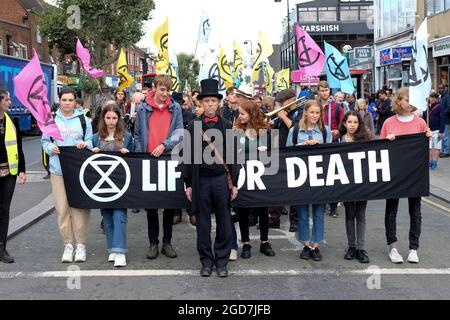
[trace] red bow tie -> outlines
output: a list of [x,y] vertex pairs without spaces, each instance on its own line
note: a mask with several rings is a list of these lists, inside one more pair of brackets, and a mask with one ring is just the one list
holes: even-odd
[[213,122],[217,123],[218,122],[218,118],[217,116],[213,118],[211,118],[205,117],[204,120],[205,123]]

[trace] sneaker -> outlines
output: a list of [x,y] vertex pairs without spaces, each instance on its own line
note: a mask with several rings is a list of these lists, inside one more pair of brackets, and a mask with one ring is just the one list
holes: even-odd
[[311,256],[314,262],[315,261],[320,261],[322,260],[322,256],[320,252],[319,247],[318,249],[317,247],[312,250],[311,251]]
[[229,261],[236,261],[238,258],[238,251],[234,249],[232,249],[230,254]]
[[86,249],[85,245],[81,244],[77,244],[77,247],[75,251],[75,262],[85,262],[86,260]]
[[275,253],[271,246],[269,242],[265,242],[267,243],[261,243],[260,248],[260,252],[270,257],[275,256]]
[[433,162],[434,161],[429,161],[429,168],[432,168]]
[[344,258],[344,259],[349,260],[353,260],[355,257],[356,252],[356,248],[354,247],[349,247],[346,252]]
[[300,259],[308,260],[310,258],[311,254],[311,248],[307,246],[304,246],[304,247],[301,253],[300,254]]
[[403,258],[398,252],[396,248],[392,248],[389,253],[389,257],[391,261],[391,262],[396,263],[403,263]]
[[419,259],[417,254],[417,250],[410,250],[409,253],[407,260],[408,262],[413,263],[419,263]]
[[330,212],[330,216],[334,218],[338,218],[339,216],[338,212],[336,211],[338,210],[334,210]]
[[108,262],[115,262],[116,253],[113,253],[109,254],[108,258]]
[[126,258],[125,254],[118,253],[115,255],[114,266],[115,267],[125,267],[126,265]]
[[368,255],[366,251],[361,249],[357,249],[355,255],[359,262],[362,263],[369,263],[370,261]]
[[245,259],[249,259],[251,256],[251,245],[247,244],[244,244],[242,250],[241,254],[241,258]]
[[64,263],[72,263],[73,261],[73,245],[71,244],[66,244],[65,247],[61,262],[62,261]]

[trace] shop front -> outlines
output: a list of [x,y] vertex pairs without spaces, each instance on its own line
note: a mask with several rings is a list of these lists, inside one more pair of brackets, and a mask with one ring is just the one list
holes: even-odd
[[408,86],[409,78],[409,74],[412,56],[412,46],[399,46],[397,47],[388,48],[377,51],[379,58],[376,62],[377,71],[379,74],[379,78],[378,88],[389,87],[395,92],[401,87]]
[[449,85],[450,57],[450,36],[432,41],[432,53],[434,61],[436,73],[435,83],[438,85],[440,84]]

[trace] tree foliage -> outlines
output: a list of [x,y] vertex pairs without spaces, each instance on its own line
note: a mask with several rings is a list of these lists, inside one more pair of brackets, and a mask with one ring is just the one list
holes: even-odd
[[[84,46],[88,48],[91,53],[91,64],[95,67],[103,69],[118,59],[118,53],[112,53],[108,48],[109,44],[113,45],[115,49],[130,47],[139,41],[144,36],[143,23],[150,18],[150,13],[155,7],[153,0],[57,0],[55,7],[44,3],[44,12],[38,15],[38,27],[41,34],[48,37],[50,47],[59,49],[62,59],[65,54],[73,54],[75,51],[76,37],[78,37]],[[79,28],[71,23],[77,19],[77,15],[72,6],[79,9]]]
[[198,85],[197,78],[199,73],[200,67],[199,61],[195,58],[193,54],[179,53],[177,56],[179,71],[180,82],[183,87],[186,83],[186,79],[191,89],[195,89]]

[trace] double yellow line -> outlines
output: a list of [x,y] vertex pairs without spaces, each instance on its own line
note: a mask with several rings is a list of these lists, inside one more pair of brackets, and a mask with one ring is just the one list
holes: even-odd
[[442,205],[435,202],[424,197],[422,197],[422,201],[426,203],[431,206],[435,207],[443,211],[444,212],[439,212],[446,216],[450,218],[450,209]]

